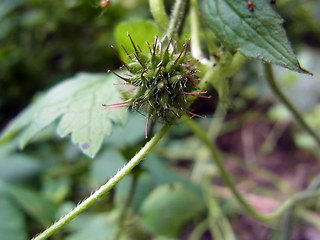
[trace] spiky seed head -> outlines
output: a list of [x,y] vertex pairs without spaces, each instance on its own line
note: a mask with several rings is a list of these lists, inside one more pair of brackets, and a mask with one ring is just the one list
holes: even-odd
[[126,105],[137,111],[145,114],[147,119],[162,120],[170,122],[179,117],[184,113],[191,113],[188,109],[190,105],[196,97],[205,92],[197,92],[191,95],[197,88],[198,79],[196,75],[198,71],[195,62],[191,57],[189,52],[188,52],[190,41],[185,43],[182,50],[179,52],[176,47],[176,43],[169,42],[168,44],[162,44],[156,36],[155,42],[151,44],[147,43],[149,47],[149,53],[142,52],[139,47],[134,42],[130,35],[128,34],[135,52],[130,55],[122,45],[131,63],[124,63],[116,53],[115,53],[123,65],[122,69],[127,70],[126,77],[119,76],[118,74],[114,73],[128,84],[130,85],[131,91],[127,91],[125,95],[125,101],[118,106]]

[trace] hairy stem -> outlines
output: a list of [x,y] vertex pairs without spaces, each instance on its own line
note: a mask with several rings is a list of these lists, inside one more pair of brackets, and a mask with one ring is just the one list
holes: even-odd
[[178,35],[179,32],[182,26],[186,12],[188,3],[190,1],[186,0],[176,0],[175,3],[170,19],[169,25],[166,34],[165,38],[169,41]]
[[263,214],[257,211],[253,208],[251,206],[242,196],[240,192],[238,191],[231,178],[224,166],[220,157],[217,149],[215,145],[210,140],[207,136],[205,132],[191,119],[187,116],[183,116],[182,120],[199,138],[208,148],[212,156],[214,162],[219,171],[221,176],[225,183],[231,191],[238,202],[251,216],[258,220],[263,221],[270,221],[275,220],[282,216],[285,212],[297,203],[303,200],[315,197],[320,196],[320,190],[316,189],[308,189],[299,193],[295,194],[282,203],[277,209],[272,212],[267,214]]
[[60,229],[65,225],[72,220],[82,212],[87,209],[105,194],[110,190],[121,180],[132,171],[132,170],[146,155],[159,141],[169,129],[171,126],[171,124],[167,124],[148,142],[145,145],[121,170],[105,184],[102,186],[88,198],[82,202],[78,204],[78,206],[71,211],[66,215],[62,217],[62,218],[52,225],[46,230],[34,238],[32,240],[41,240],[46,239]]
[[270,87],[274,93],[279,99],[287,108],[291,113],[294,117],[296,121],[304,130],[310,134],[320,147],[320,138],[315,132],[307,123],[299,112],[281,91],[276,82],[273,73],[272,68],[270,64],[265,64],[265,70],[267,81]]
[[167,30],[167,29],[169,22],[168,16],[167,16],[163,2],[163,0],[149,0],[149,4],[151,13],[155,21],[163,33],[164,32]]

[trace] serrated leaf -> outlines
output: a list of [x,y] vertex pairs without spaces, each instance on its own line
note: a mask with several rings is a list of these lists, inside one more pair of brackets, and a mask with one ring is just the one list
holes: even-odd
[[127,117],[127,108],[107,109],[102,108],[102,104],[111,104],[120,102],[121,95],[114,85],[114,83],[120,81],[113,74],[97,74],[81,73],[72,78],[68,79],[54,87],[33,103],[16,118],[11,123],[4,131],[1,136],[0,143],[5,141],[14,135],[19,131],[19,146],[22,148],[41,130],[61,117],[57,130],[58,133],[62,138],[70,134],[73,143],[78,144],[82,151],[90,157],[94,157],[100,148],[105,134],[110,134],[112,129],[112,123],[124,124]]
[[159,36],[159,31],[154,23],[150,21],[144,20],[135,21],[125,22],[118,24],[116,28],[114,33],[114,37],[116,41],[119,54],[121,58],[124,62],[129,62],[129,60],[126,56],[126,53],[121,46],[121,43],[130,55],[134,50],[132,43],[126,33],[129,33],[133,40],[135,45],[140,47],[143,52],[148,52],[149,50],[148,46],[146,42],[152,43],[154,40],[156,35]]
[[251,0],[254,9],[250,11],[246,0],[199,0],[204,19],[208,26],[216,35],[223,45],[234,50],[238,50],[245,56],[261,60],[268,63],[273,63],[298,72],[307,73],[307,71],[302,69],[295,55],[287,38],[285,31],[282,26],[283,20],[272,8],[267,0]]

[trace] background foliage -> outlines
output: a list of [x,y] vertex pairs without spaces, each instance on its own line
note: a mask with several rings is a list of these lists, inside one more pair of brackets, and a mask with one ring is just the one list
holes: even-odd
[[[86,239],[93,235],[98,239],[108,239],[121,233],[124,239],[197,239],[198,235],[205,239],[241,239],[286,239],[285,233],[291,229],[285,220],[277,226],[259,224],[246,215],[234,202],[218,176],[215,166],[208,159],[208,153],[184,125],[178,123],[157,147],[154,152],[112,191],[96,205],[54,236],[54,239]],[[15,115],[40,96],[39,92],[50,88],[64,79],[84,76],[81,72],[98,72],[102,75],[89,74],[92,76],[105,76],[106,69],[118,69],[119,63],[109,47],[128,40],[121,26],[145,19],[151,19],[147,1],[139,0],[126,1],[116,0],[105,10],[98,7],[98,2],[85,0],[69,1],[5,0],[0,2],[0,126],[4,127]],[[277,102],[264,83],[261,64],[251,60],[230,81],[230,102],[232,107],[226,118],[226,122],[221,125],[223,111],[216,113],[211,123],[214,107],[211,100],[198,102],[193,106],[197,113],[207,115],[208,119],[198,121],[204,127],[209,127],[212,138],[216,137],[226,165],[240,189],[255,207],[267,212],[291,194],[305,188],[319,171],[319,150],[311,138],[294,125],[290,116],[282,105]],[[145,119],[143,115],[130,113],[129,119],[124,127],[115,127],[111,136],[100,141],[103,147],[94,159],[87,157],[67,139],[58,138],[53,127],[45,128],[22,152],[16,149],[19,144],[16,139],[0,146],[0,235],[9,240],[27,239],[41,231],[89,195],[92,190],[104,183],[136,153],[144,143]],[[319,29],[320,3],[316,1],[278,0],[274,7],[285,20],[284,26],[302,66],[314,73],[314,78],[278,68],[274,69],[278,80],[288,96],[303,113],[310,124],[317,130],[320,125],[318,97],[319,93],[320,34]],[[318,239],[320,219],[316,207],[308,209],[300,208],[290,222],[294,227],[291,233],[291,239]],[[209,171],[214,180],[200,184],[198,180],[204,171]],[[149,38],[147,31],[141,33],[141,42]],[[172,1],[166,1],[169,12]],[[210,35],[210,31],[204,31],[203,35]],[[87,154],[93,156],[96,152]]]

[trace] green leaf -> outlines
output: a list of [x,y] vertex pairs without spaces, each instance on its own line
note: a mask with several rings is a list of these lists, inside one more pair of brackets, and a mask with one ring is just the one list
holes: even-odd
[[125,22],[117,25],[114,33],[114,37],[116,41],[119,54],[120,58],[125,62],[129,62],[127,55],[121,46],[122,44],[129,54],[134,53],[134,49],[129,37],[127,35],[128,32],[132,38],[135,45],[140,47],[143,52],[149,52],[148,46],[145,41],[152,43],[155,39],[155,35],[159,36],[159,31],[154,23],[150,21],[144,20],[135,21]]
[[176,182],[185,180],[182,178],[169,168],[168,169],[168,164],[164,163],[164,160],[151,153],[151,154],[148,155],[148,161],[145,161],[142,163],[144,168],[146,168],[150,175],[155,185],[167,184]]
[[49,199],[56,204],[61,204],[69,194],[70,193],[71,185],[71,181],[69,177],[63,176],[58,178],[57,177],[51,178],[45,178],[43,182],[43,186],[42,195]]
[[[113,130],[111,136],[111,137],[106,139],[106,143],[107,143],[109,147],[111,145],[115,147],[119,147],[126,145],[130,145],[138,142],[142,139],[145,138],[145,126],[146,122],[145,118],[142,114],[135,112],[130,112],[130,117],[129,115],[130,120],[124,127],[116,126]],[[125,138],[122,136],[126,136]],[[130,132],[130,134],[127,133]]]
[[141,220],[144,227],[154,234],[161,235],[176,236],[183,225],[199,214],[203,207],[203,203],[196,193],[179,183],[159,187],[155,189],[143,203],[141,210]]
[[23,0],[1,0],[0,3],[0,20],[6,16],[9,13],[23,3]]
[[35,159],[24,154],[16,154],[18,153],[4,157],[0,158],[0,180],[12,182],[16,182],[24,180],[29,177],[33,176],[39,172],[41,171],[43,166],[41,161],[37,159]]
[[45,227],[52,223],[54,219],[55,208],[52,202],[35,192],[31,190],[24,188],[16,186],[11,185],[7,185],[8,192],[18,205],[34,219]]
[[225,46],[234,50],[238,50],[245,56],[261,60],[268,63],[273,63],[298,72],[307,73],[307,71],[302,69],[295,55],[287,38],[285,31],[282,26],[283,20],[272,8],[267,0],[251,0],[255,10],[249,11],[246,0],[200,0],[200,9],[202,9],[204,20],[222,43]]
[[117,225],[117,218],[118,214],[115,210],[114,212],[99,214],[83,214],[79,216],[72,222],[66,227],[73,232],[64,239],[66,240],[88,240],[86,239],[104,240],[113,239],[114,234],[115,235],[118,228]]
[[26,229],[25,222],[22,212],[21,212],[10,198],[5,189],[5,185],[1,183],[0,184],[0,213],[1,211],[0,218],[0,233],[1,239],[12,240],[22,240],[27,239]]
[[110,149],[106,149],[103,153],[99,154],[99,156],[95,159],[90,168],[90,174],[93,179],[99,184],[103,184],[109,180],[107,179],[109,179],[116,174],[118,170],[122,168],[126,163],[126,161],[122,155],[118,152],[114,150]]
[[57,130],[58,133],[62,138],[70,134],[73,143],[78,144],[82,151],[90,157],[94,157],[100,148],[102,144],[105,134],[110,134],[112,129],[112,122],[121,124],[125,123],[127,116],[127,108],[107,109],[102,108],[102,104],[112,104],[120,102],[121,95],[114,85],[114,83],[120,81],[114,75],[108,74],[97,74],[81,73],[72,78],[68,79],[54,87],[41,97],[39,98],[26,109],[5,129],[0,138],[0,143],[9,139],[19,131],[19,146],[22,148],[40,131],[56,120],[61,117]]

